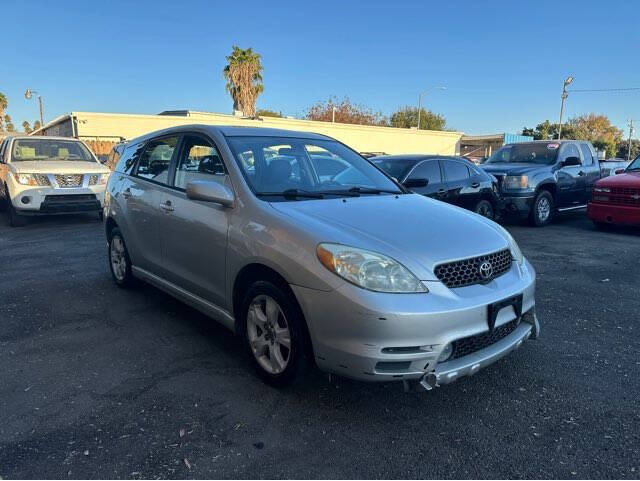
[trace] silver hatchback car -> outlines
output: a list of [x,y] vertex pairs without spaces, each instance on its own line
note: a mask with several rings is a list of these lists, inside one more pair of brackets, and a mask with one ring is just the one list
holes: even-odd
[[190,125],[155,132],[128,142],[107,187],[105,213],[109,263],[114,280],[120,286],[130,285],[136,278],[144,280],[200,310],[245,338],[247,349],[260,375],[270,384],[283,385],[292,382],[306,359],[325,372],[367,381],[419,381],[426,390],[474,373],[540,333],[535,311],[535,272],[512,237],[499,225],[473,213],[408,191],[346,145],[323,135],[261,128]]

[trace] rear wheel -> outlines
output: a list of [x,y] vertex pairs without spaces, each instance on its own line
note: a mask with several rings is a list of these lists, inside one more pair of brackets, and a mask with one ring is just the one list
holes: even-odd
[[129,287],[135,282],[131,270],[131,262],[123,236],[118,228],[114,228],[111,233],[108,249],[110,271],[115,282],[120,287]]
[[285,292],[281,287],[269,281],[256,281],[248,290],[245,296],[241,311],[244,319],[245,335],[247,347],[258,375],[268,384],[278,387],[283,387],[292,383],[304,361],[304,335],[303,320],[299,309],[289,293]]
[[493,206],[490,201],[485,199],[481,199],[476,205],[474,209],[476,213],[485,217],[492,220],[495,218],[495,212]]
[[534,226],[540,227],[548,225],[551,222],[554,210],[554,202],[553,197],[550,192],[543,190],[538,193],[535,197],[530,215],[530,223]]

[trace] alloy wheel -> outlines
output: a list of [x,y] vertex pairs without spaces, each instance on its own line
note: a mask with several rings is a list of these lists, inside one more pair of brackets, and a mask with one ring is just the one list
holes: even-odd
[[549,200],[545,197],[541,197],[538,202],[537,207],[538,217],[540,221],[545,222],[549,218],[551,210],[551,206]]
[[111,265],[114,275],[118,281],[122,281],[125,279],[127,266],[126,253],[124,243],[119,236],[115,236],[111,241],[110,252],[110,259]]
[[291,333],[285,316],[279,304],[271,297],[267,295],[258,295],[251,301],[247,315],[247,335],[251,350],[260,367],[270,374],[276,375],[282,373],[287,367],[291,354]]

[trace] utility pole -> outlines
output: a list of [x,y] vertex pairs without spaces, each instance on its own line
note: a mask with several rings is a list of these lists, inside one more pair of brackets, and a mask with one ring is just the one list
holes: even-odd
[[632,137],[633,131],[634,130],[633,123],[633,119],[629,119],[629,132],[628,151],[628,155],[627,160],[631,160]]
[[565,100],[568,96],[568,94],[566,90],[567,86],[573,81],[574,77],[570,76],[564,81],[563,88],[561,98],[561,107],[560,112],[559,125],[558,140],[562,139],[561,138],[562,128],[562,121],[564,104]]
[[45,126],[44,125],[43,114],[43,105],[42,98],[37,91],[32,90],[28,88],[27,88],[24,95],[25,99],[29,100],[33,98],[33,94],[38,94],[39,107],[40,115],[40,119],[41,127]]
[[434,89],[441,90],[445,90],[448,88],[444,86],[440,86],[438,87],[431,87],[419,94],[418,109],[418,113],[417,128],[418,132],[420,130],[421,118],[421,104],[422,98],[425,94]]

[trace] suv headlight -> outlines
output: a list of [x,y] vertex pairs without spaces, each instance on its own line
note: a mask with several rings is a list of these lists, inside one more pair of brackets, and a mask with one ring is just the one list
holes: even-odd
[[338,244],[323,243],[317,246],[316,252],[319,260],[327,269],[351,283],[368,290],[390,293],[425,293],[429,290],[406,268],[396,261],[384,255],[362,249]]
[[503,186],[504,188],[510,190],[522,190],[528,188],[528,175],[513,176],[509,176],[509,175],[504,177]]
[[22,185],[37,186],[50,186],[49,180],[47,176],[43,174],[17,173],[14,173],[14,177],[17,182]]

